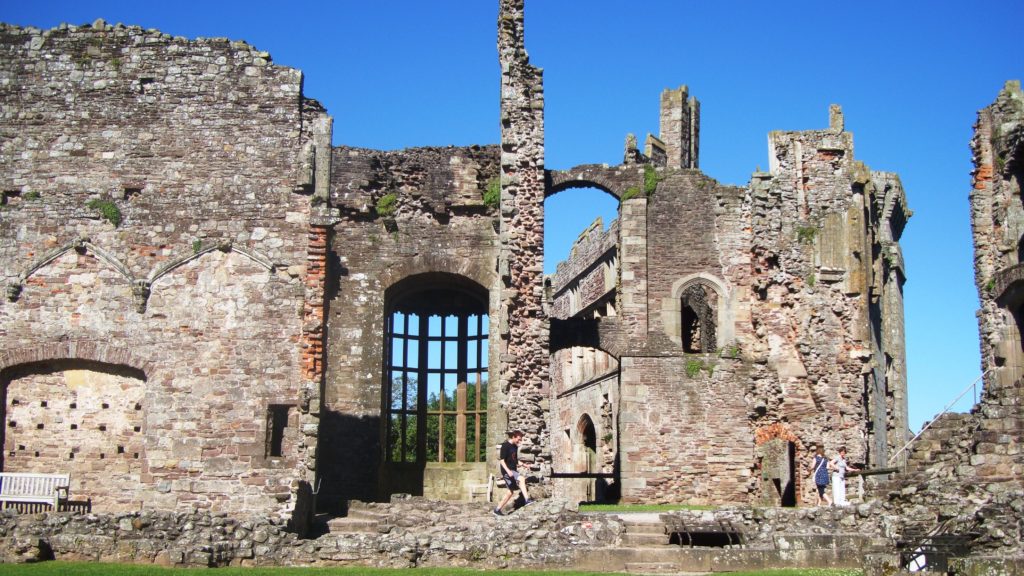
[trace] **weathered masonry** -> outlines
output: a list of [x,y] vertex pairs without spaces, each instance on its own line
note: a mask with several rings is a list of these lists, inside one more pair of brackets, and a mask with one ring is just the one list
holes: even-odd
[[[543,75],[525,53],[523,0],[500,0],[497,26],[501,87],[500,144],[382,151],[332,145],[332,120],[320,104],[303,94],[301,72],[273,64],[269,55],[238,41],[175,38],[155,31],[102,23],[45,30],[0,26],[0,276],[6,291],[0,309],[0,383],[3,392],[3,471],[69,472],[72,499],[91,499],[95,511],[207,509],[238,514],[305,514],[314,499],[320,509],[342,509],[348,500],[384,500],[398,492],[461,500],[476,494],[494,469],[495,447],[511,427],[526,431],[520,459],[544,491],[581,500],[618,498],[631,502],[760,502],[796,505],[807,495],[805,452],[814,444],[847,445],[853,462],[882,465],[907,439],[900,238],[910,213],[898,178],[858,163],[839,107],[831,109],[827,129],[770,134],[771,167],[742,187],[722,185],[699,170],[700,106],[685,87],[662,93],[660,133],[640,145],[629,135],[622,165],[545,169]],[[595,187],[621,200],[618,220],[583,232],[572,255],[550,278],[543,275],[544,198],[572,187]]]
[[852,136],[844,130],[841,110],[833,106],[827,130],[772,133],[770,139],[771,171],[754,174],[748,188],[721,185],[698,170],[699,106],[684,87],[662,92],[660,138],[648,135],[644,153],[630,134],[623,164],[616,167],[582,166],[550,174],[549,194],[574,186],[594,186],[622,199],[619,219],[603,233],[597,224],[581,235],[568,262],[561,263],[549,286],[553,334],[552,429],[563,433],[553,447],[556,468],[603,473],[593,480],[577,480],[569,495],[594,498],[609,490],[629,501],[764,501],[791,505],[806,498],[810,486],[799,486],[806,458],[793,459],[817,443],[848,446],[855,461],[881,466],[906,439],[906,398],[902,302],[903,264],[898,242],[910,213],[897,176],[871,171],[853,158]]

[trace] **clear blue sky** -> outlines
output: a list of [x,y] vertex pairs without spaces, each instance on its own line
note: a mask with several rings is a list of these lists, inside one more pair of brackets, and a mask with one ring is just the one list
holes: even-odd
[[[971,164],[968,144],[977,110],[991,103],[1006,79],[1024,79],[1021,37],[1024,1],[787,2],[654,0],[648,2],[527,0],[527,47],[533,63],[545,69],[547,166],[554,169],[595,162],[620,163],[625,133],[657,132],[659,92],[685,83],[702,103],[701,168],[720,182],[743,185],[756,168],[766,169],[768,131],[825,128],[831,102],[843,105],[847,129],[855,135],[856,157],[874,169],[899,173],[914,213],[902,240],[909,278],[905,287],[911,425],[916,431],[980,373],[968,203]],[[305,72],[305,94],[322,102],[335,119],[335,143],[386,149],[414,146],[498,143],[499,72],[495,43],[496,0],[394,0],[319,2],[236,1],[192,2],[0,0],[0,21],[46,28],[65,22],[80,24],[102,18],[189,37],[220,36],[246,41],[272,54],[276,62]],[[598,214],[611,221],[616,204],[598,192],[559,195],[548,201],[548,270],[567,252],[567,244]]]

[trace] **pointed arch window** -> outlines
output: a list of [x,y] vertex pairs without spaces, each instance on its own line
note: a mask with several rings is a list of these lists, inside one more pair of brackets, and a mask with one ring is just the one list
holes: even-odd
[[690,285],[683,290],[680,304],[681,316],[680,320],[682,345],[684,352],[693,353],[703,353],[712,352],[716,349],[717,339],[717,312],[715,308],[717,304],[717,294],[711,287],[699,282]]

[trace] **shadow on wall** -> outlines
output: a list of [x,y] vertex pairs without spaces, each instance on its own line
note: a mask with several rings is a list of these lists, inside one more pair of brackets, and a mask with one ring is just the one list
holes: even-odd
[[381,421],[378,416],[365,416],[361,417],[345,415],[329,410],[324,410],[321,415],[318,447],[319,489],[317,497],[317,511],[338,515],[345,514],[349,500],[376,501],[381,497],[380,485]]

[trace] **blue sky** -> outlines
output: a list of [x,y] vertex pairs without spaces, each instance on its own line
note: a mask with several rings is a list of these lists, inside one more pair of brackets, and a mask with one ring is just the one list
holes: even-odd
[[[830,103],[843,105],[847,129],[855,135],[855,156],[873,169],[899,173],[914,213],[902,241],[909,279],[905,287],[911,426],[916,431],[980,373],[968,203],[971,164],[968,144],[977,110],[989,104],[1007,79],[1024,79],[1020,33],[1024,1],[790,2],[719,1],[527,0],[527,48],[533,63],[545,69],[547,166],[554,169],[595,162],[620,163],[625,134],[657,132],[659,92],[685,83],[702,104],[701,169],[723,183],[744,185],[756,168],[767,169],[767,132],[825,128]],[[99,17],[189,37],[220,36],[246,41],[272,54],[276,62],[305,72],[305,94],[322,102],[335,119],[335,143],[386,149],[414,146],[498,143],[499,72],[495,43],[497,0],[288,2],[244,1],[192,2],[0,0],[0,21],[46,28],[65,22],[82,25]],[[615,202],[598,192],[562,193],[548,201],[548,270],[567,252],[567,246],[596,215],[614,219]],[[955,409],[969,409],[971,395]]]

